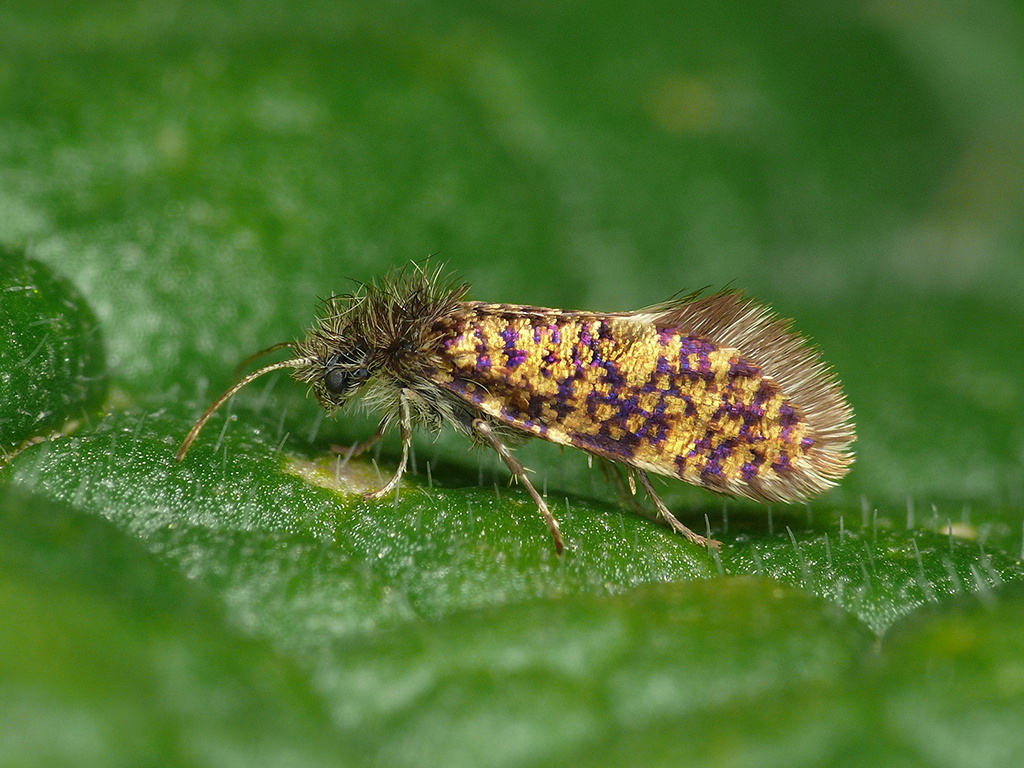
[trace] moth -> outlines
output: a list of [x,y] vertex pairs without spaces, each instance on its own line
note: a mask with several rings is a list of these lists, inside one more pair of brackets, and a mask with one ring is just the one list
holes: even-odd
[[413,431],[418,427],[436,432],[448,424],[495,452],[529,493],[550,529],[558,554],[565,548],[559,525],[510,447],[532,436],[576,448],[624,467],[633,493],[638,481],[661,518],[674,530],[698,544],[717,548],[721,543],[693,532],[673,515],[654,490],[649,474],[672,477],[724,494],[768,502],[802,501],[831,487],[849,470],[855,433],[851,408],[836,377],[811,344],[766,308],[734,291],[690,295],[632,312],[597,313],[465,300],[470,287],[446,277],[442,269],[413,264],[345,295],[333,295],[324,301],[316,322],[301,341],[278,343],[249,359],[284,348],[292,349],[291,358],[261,367],[229,388],[195,423],[176,455],[180,462],[208,420],[232,396],[259,377],[287,367],[329,413],[336,412],[356,397],[382,420],[371,438],[352,449],[353,456],[368,449],[397,424],[402,444],[397,470],[384,486],[364,497],[377,500],[395,490],[407,466]]

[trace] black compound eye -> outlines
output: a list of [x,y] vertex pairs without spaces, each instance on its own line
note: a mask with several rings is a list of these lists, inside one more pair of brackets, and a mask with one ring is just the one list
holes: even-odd
[[370,376],[370,372],[368,368],[369,356],[363,349],[355,348],[337,353],[328,360],[325,365],[326,371],[323,376],[324,387],[330,394],[339,397],[347,395],[365,383]]
[[349,388],[351,376],[347,371],[341,368],[334,368],[326,373],[324,377],[324,384],[326,388],[330,393],[338,395],[343,394]]

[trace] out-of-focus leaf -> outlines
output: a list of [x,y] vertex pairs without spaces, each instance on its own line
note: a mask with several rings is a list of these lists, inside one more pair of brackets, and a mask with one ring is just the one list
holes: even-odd
[[101,766],[166,765],[332,765],[361,764],[356,755],[343,755],[323,707],[296,669],[263,645],[226,628],[215,602],[103,518],[6,488],[0,494],[0,684],[0,761],[7,765],[92,765]]
[[0,449],[10,449],[30,437],[56,428],[98,406],[106,391],[106,375],[102,336],[95,317],[83,298],[68,281],[55,275],[50,268],[19,251],[0,245]]

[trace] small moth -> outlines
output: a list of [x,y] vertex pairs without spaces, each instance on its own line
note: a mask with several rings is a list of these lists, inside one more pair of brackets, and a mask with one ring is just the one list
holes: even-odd
[[446,279],[441,270],[415,264],[346,295],[329,297],[304,340],[277,344],[251,357],[290,347],[293,357],[263,367],[241,379],[212,404],[191,429],[176,455],[179,462],[215,411],[248,383],[273,371],[290,367],[294,380],[307,384],[322,407],[332,414],[359,394],[366,409],[383,414],[373,437],[352,449],[353,456],[366,450],[397,423],[403,444],[398,468],[385,486],[365,496],[376,500],[395,490],[406,468],[414,426],[437,432],[446,423],[496,451],[513,475],[525,486],[551,531],[558,554],[564,547],[559,525],[509,446],[535,436],[623,465],[632,490],[638,480],[660,516],[673,529],[696,543],[717,548],[720,543],[691,531],[670,512],[654,490],[648,473],[673,477],[724,494],[771,502],[799,502],[832,486],[849,470],[855,436],[852,412],[839,383],[813,346],[767,309],[733,291],[679,298],[633,312],[599,313],[466,301],[469,286]]

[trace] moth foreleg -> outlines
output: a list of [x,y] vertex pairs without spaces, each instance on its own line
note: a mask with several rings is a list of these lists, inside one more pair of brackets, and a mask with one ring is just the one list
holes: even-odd
[[349,453],[349,457],[358,456],[376,444],[384,435],[386,430],[387,424],[387,420],[382,420],[375,432],[370,438],[363,442],[353,445]]
[[548,525],[554,539],[556,554],[562,554],[564,545],[558,522],[550,512],[544,499],[536,490],[527,475],[524,465],[515,457],[504,443],[498,438],[490,424],[481,419],[473,419],[471,426],[474,434],[486,442],[495,450],[512,473],[526,488]]
[[[396,488],[407,466],[412,438],[412,419],[408,396],[404,389],[399,396],[400,403],[399,408],[400,430],[402,442],[402,453],[399,465],[395,473],[385,486],[377,490],[364,494],[364,500],[376,500],[385,496]],[[386,420],[381,422],[381,424],[373,437],[361,446],[369,447],[383,434],[386,424]]]
[[342,460],[342,466],[346,466],[350,459],[363,453],[377,443],[384,435],[389,421],[386,419],[381,421],[373,435],[365,441],[351,445],[347,450],[339,446],[332,446],[330,450],[334,453],[344,453]]
[[721,542],[701,536],[684,525],[670,512],[653,487],[647,472],[634,468],[634,471],[645,491],[654,504],[660,516],[669,524],[672,529],[698,544],[711,548],[720,549]]

